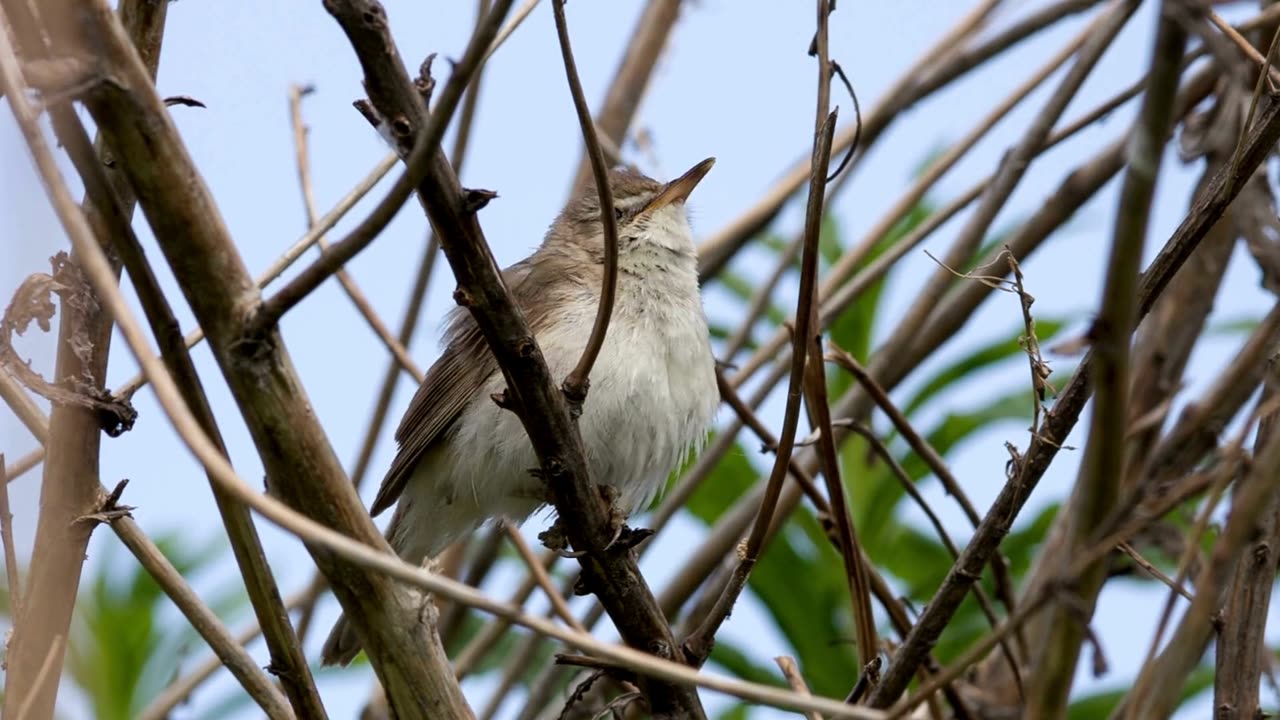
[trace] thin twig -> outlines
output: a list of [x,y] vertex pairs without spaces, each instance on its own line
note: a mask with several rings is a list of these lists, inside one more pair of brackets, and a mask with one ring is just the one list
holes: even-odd
[[[775,662],[779,667],[792,689],[798,693],[809,696],[810,691],[794,659],[788,656],[779,656],[774,658]],[[816,712],[806,712],[805,716],[807,720],[822,720],[822,716]]]
[[1272,82],[1274,86],[1280,87],[1280,72],[1273,68],[1268,58],[1264,56],[1239,32],[1214,11],[1208,8],[1197,8],[1193,5],[1187,5],[1194,12],[1202,12],[1209,22],[1223,34],[1235,47],[1243,52],[1251,61],[1257,65],[1261,73],[1265,74]]
[[[896,660],[914,657],[931,647],[964,596],[966,588],[998,544],[1074,425],[1091,391],[1089,376],[1092,359],[1086,356],[1071,380],[1059,395],[1052,412],[1047,414],[1042,432],[1012,470],[1011,479],[1003,488],[971,540],[896,655]],[[1138,291],[1138,318],[1145,316],[1156,299],[1236,195],[1238,188],[1230,179],[1232,170],[1228,168],[1217,174],[1165,246],[1144,273]],[[1280,107],[1268,107],[1250,132],[1236,172],[1252,174],[1280,135]],[[876,693],[881,695],[880,702],[891,702],[902,692],[911,676],[905,667],[895,671],[896,661],[888,669]]]
[[[440,142],[470,81],[483,65],[490,43],[485,40],[494,37],[498,27],[489,32],[485,22],[477,26],[477,30],[462,57],[453,67],[453,72],[434,108],[414,139],[402,137],[400,150],[404,153],[405,170],[385,196],[363,221],[320,258],[259,307],[248,333],[249,337],[257,337],[276,325],[281,317],[381,234],[418,186],[431,173],[431,167],[438,155]],[[510,6],[510,1],[499,0],[489,17],[496,23],[500,23]]]
[[543,591],[547,597],[556,615],[570,627],[581,633],[587,634],[588,632],[571,612],[564,597],[555,586],[540,559],[535,556],[531,548],[517,529],[509,524],[504,523],[504,533],[533,575],[536,583]]
[[564,8],[565,0],[552,0],[553,13],[566,76],[594,179],[599,200],[601,223],[604,234],[604,263],[600,299],[589,340],[579,360],[564,382],[562,387],[570,404],[570,411],[577,418],[588,391],[590,372],[604,344],[615,301],[618,269],[618,238],[617,219],[614,214],[614,200],[608,177],[608,170],[578,75],[572,51]]
[[830,72],[826,66],[827,18],[829,10],[826,0],[818,0],[818,43],[822,53],[819,64],[818,115],[813,145],[804,247],[802,251],[800,285],[797,302],[793,352],[783,424],[773,466],[751,530],[729,583],[720,594],[712,611],[683,643],[686,652],[699,666],[709,655],[717,632],[732,610],[763,547],[788,470],[798,428],[804,373],[812,316],[810,309],[816,300],[818,248],[826,180],[837,113],[824,111],[829,106]]
[[[22,622],[22,597],[17,560],[12,528],[13,517],[11,512],[7,484],[2,484],[0,488],[0,540],[3,544],[8,595],[10,607],[9,613],[13,626]],[[5,476],[6,466],[4,453],[0,453],[0,478]]]
[[1172,591],[1186,600],[1191,601],[1194,596],[1184,587],[1182,583],[1170,577],[1148,560],[1127,542],[1119,544],[1118,549],[1128,556],[1145,572],[1165,585]]
[[[257,493],[239,476],[202,431],[161,362],[147,346],[144,334],[114,280],[102,250],[96,246],[82,214],[61,183],[52,183],[51,191],[60,219],[66,221],[68,234],[84,258],[84,269],[155,390],[156,397],[188,447],[228,492],[309,544],[328,549],[344,559],[422,589],[508,619],[533,630],[642,673],[676,682],[705,687],[776,707],[800,710],[814,709],[835,717],[880,720],[882,712],[850,707],[833,700],[801,697],[792,692],[705,673],[626,647],[609,644],[528,615],[461,584],[404,562],[390,553],[352,539],[293,510],[272,496]],[[12,54],[0,55],[0,68],[10,71]],[[55,179],[56,171],[46,150],[47,166]]]
[[[305,216],[308,230],[314,229],[317,223],[317,207],[315,202],[310,165],[310,156],[307,138],[308,130],[302,115],[302,99],[313,90],[308,87],[292,85],[289,92],[289,101],[291,124],[299,183],[303,199]],[[345,268],[338,268],[334,274],[355,307],[374,332],[401,365],[412,372],[417,369],[412,357],[377,314],[368,299]],[[322,235],[316,241],[322,255],[330,250],[330,244]]]

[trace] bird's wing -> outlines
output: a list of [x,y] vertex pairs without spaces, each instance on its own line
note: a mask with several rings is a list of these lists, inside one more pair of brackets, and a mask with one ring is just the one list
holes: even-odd
[[[447,345],[440,358],[432,365],[412,400],[396,432],[399,449],[370,508],[371,515],[377,516],[396,502],[423,455],[442,438],[466,406],[481,390],[489,379],[499,368],[482,334],[470,313],[461,308],[455,310],[446,333]],[[518,304],[527,293],[528,262],[522,262],[504,271],[504,280],[515,296]]]

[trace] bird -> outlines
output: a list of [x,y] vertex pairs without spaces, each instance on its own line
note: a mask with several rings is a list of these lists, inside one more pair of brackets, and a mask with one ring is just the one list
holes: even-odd
[[[589,390],[578,421],[591,481],[615,489],[617,510],[627,516],[648,508],[674,469],[705,442],[720,400],[713,352],[699,285],[697,254],[685,201],[716,161],[708,157],[671,182],[662,183],[628,167],[608,170],[618,237],[617,283],[614,309],[601,350],[589,376]],[[472,314],[459,306],[446,318],[442,353],[428,371],[396,430],[397,452],[369,509],[373,517],[396,505],[385,538],[404,561],[420,565],[489,520],[502,519],[519,524],[546,505],[547,491],[535,472],[539,461],[518,417],[493,401],[506,382]],[[567,377],[587,345],[600,301],[605,261],[605,239],[598,192],[594,182],[580,186],[550,226],[540,246],[528,257],[503,270],[503,280],[529,324],[553,378]],[[345,615],[334,626],[321,652],[324,665],[347,665],[361,650],[361,641]]]

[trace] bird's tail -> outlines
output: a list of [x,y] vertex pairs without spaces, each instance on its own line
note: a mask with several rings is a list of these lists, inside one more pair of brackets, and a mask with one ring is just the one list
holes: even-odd
[[322,665],[327,666],[337,665],[345,667],[352,661],[362,648],[361,642],[357,636],[354,629],[344,614],[338,620],[332,629],[323,647],[321,657]]
[[[440,553],[455,540],[478,526],[484,516],[466,507],[459,513],[456,505],[454,514],[436,514],[429,517],[416,516],[412,522],[405,517],[407,505],[403,501],[397,508],[386,534],[387,540],[399,556],[408,562],[419,563]],[[347,666],[362,649],[362,642],[344,613],[334,625],[322,649],[321,661],[324,666]]]

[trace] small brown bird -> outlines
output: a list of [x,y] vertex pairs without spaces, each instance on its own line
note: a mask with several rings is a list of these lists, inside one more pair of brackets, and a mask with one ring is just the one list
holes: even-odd
[[[684,455],[703,442],[719,402],[713,357],[698,284],[697,257],[684,201],[715,163],[710,157],[666,185],[627,168],[609,172],[619,234],[618,282],[614,309],[604,344],[590,376],[590,389],[579,423],[592,481],[617,488],[617,507],[627,514],[646,509]],[[490,397],[506,387],[498,365],[470,313],[458,307],[447,320],[445,351],[430,369],[395,433],[400,447],[370,509],[375,516],[400,501],[386,534],[390,544],[404,560],[418,565],[488,520],[500,517],[519,523],[545,504],[546,490],[529,471],[540,464],[516,414],[499,408]],[[529,257],[504,270],[503,278],[530,325],[554,378],[566,377],[586,347],[600,300],[604,258],[604,238],[596,186],[587,183],[553,222],[541,246]],[[334,627],[321,654],[324,664],[348,664],[360,650],[360,640],[344,617]]]

